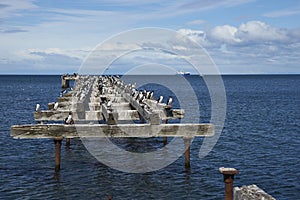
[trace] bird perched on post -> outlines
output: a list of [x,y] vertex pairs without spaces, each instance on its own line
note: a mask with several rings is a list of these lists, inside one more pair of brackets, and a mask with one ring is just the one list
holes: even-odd
[[36,110],[35,108],[36,112],[38,112],[40,111],[40,104],[36,104]]
[[74,121],[72,117],[72,112],[69,112],[69,114],[67,118],[65,120],[65,124],[71,125],[69,124],[74,124]]
[[146,97],[142,95],[140,99],[139,97],[139,103],[144,103],[145,98]]
[[153,97],[154,91],[151,91],[148,96],[147,98],[150,99],[154,98]]
[[148,100],[151,92],[151,91],[147,91],[146,95],[145,96]]
[[111,100],[108,100],[107,104],[107,108],[110,109],[111,109],[112,105],[112,104]]
[[145,96],[146,98],[147,94],[147,91],[144,89],[142,93],[144,97]]
[[157,103],[162,103],[163,97],[164,96],[160,96],[157,101]]
[[141,101],[143,97],[144,96],[142,91],[140,91],[138,95],[137,100]]
[[58,102],[57,101],[54,105],[53,109],[56,110],[57,110],[58,106]]
[[173,101],[171,96],[169,96],[169,98],[167,102],[167,105],[170,106],[172,105],[172,101]]

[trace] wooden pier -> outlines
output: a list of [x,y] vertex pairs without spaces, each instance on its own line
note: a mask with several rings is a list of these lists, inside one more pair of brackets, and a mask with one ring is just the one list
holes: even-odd
[[[48,110],[36,110],[33,117],[38,124],[18,125],[11,126],[11,136],[16,139],[24,139],[53,138],[55,146],[55,170],[59,172],[60,166],[60,155],[61,143],[63,139],[67,139],[67,143],[70,144],[70,138],[117,137],[163,137],[165,145],[168,137],[183,137],[186,148],[185,155],[185,167],[190,168],[190,150],[189,146],[192,138],[198,136],[214,136],[214,126],[211,124],[187,124],[177,123],[167,124],[168,120],[175,119],[179,119],[184,117],[184,110],[180,109],[173,109],[171,104],[159,103],[150,95],[150,91],[138,91],[133,84],[126,84],[117,76],[87,76],[75,74],[71,76],[62,76],[62,86],[63,90],[60,97],[58,97],[57,102],[52,102],[48,104]],[[70,88],[69,80],[75,80],[75,86]]]

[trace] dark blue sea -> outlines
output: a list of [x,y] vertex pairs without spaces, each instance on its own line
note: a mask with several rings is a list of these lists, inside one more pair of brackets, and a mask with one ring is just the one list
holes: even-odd
[[[203,138],[197,137],[191,145],[191,167],[189,171],[185,170],[183,156],[173,163],[166,167],[157,171],[140,174],[116,171],[97,161],[85,148],[80,139],[72,139],[70,149],[66,149],[63,144],[61,155],[61,169],[58,174],[54,174],[54,144],[52,139],[30,139],[18,140],[10,137],[10,126],[17,124],[29,124],[34,123],[33,116],[35,105],[39,103],[42,109],[47,109],[47,103],[56,101],[61,91],[61,83],[60,76],[9,76],[1,75],[0,81],[0,199],[106,199],[110,195],[115,199],[224,199],[224,189],[223,176],[218,172],[219,167],[233,167],[239,170],[239,174],[235,176],[234,185],[239,186],[255,184],[277,199],[292,200],[300,199],[300,75],[259,75],[223,76],[227,99],[227,113],[224,128],[218,142],[205,158],[199,159],[198,154]],[[195,76],[188,76],[187,79],[194,89],[200,106],[201,122],[209,122],[211,103],[207,89],[202,79]],[[136,148],[143,148],[143,143],[147,142],[146,149],[162,145],[162,141],[159,137],[145,140],[136,139],[125,144],[127,140],[120,142],[132,151]],[[152,85],[156,93],[166,94],[170,92],[164,87]],[[192,108],[187,112],[193,112]]]

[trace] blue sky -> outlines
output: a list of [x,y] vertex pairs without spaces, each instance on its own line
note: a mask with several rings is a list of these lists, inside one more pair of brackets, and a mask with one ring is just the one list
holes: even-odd
[[86,56],[100,43],[118,33],[136,28],[151,27],[157,27],[171,29],[196,41],[206,50],[218,67],[220,72],[224,74],[276,74],[281,73],[300,74],[300,1],[290,0],[257,1],[253,0],[207,0],[165,1],[155,0],[151,1],[129,0],[39,0],[0,0],[0,74],[56,74],[77,72]]

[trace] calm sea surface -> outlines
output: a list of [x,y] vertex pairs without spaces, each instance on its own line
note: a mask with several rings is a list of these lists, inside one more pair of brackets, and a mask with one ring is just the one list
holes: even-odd
[[[19,140],[11,139],[9,130],[11,125],[35,123],[33,119],[33,112],[37,103],[41,104],[41,109],[47,109],[47,104],[56,100],[60,92],[61,83],[60,76],[0,76],[0,199],[106,199],[109,194],[115,199],[223,199],[224,188],[222,175],[218,173],[218,168],[223,166],[236,168],[241,172],[235,177],[234,186],[256,184],[277,199],[300,199],[300,76],[292,75],[280,76],[282,75],[270,76],[223,76],[227,99],[227,114],[224,129],[217,143],[209,154],[201,160],[198,155],[203,138],[196,138],[193,142],[191,148],[191,169],[188,173],[184,167],[184,160],[182,156],[174,163],[158,171],[141,174],[136,174],[120,172],[110,168],[99,162],[86,150],[80,139],[72,139],[70,149],[62,148],[62,155],[61,170],[59,174],[54,174],[54,145],[52,139]],[[200,106],[201,122],[209,122],[210,116],[210,99],[203,80],[194,76],[188,76],[188,80],[194,89]],[[114,141],[130,151],[147,151],[155,149],[162,145],[162,140],[158,138],[142,139],[119,140]],[[166,88],[156,85],[146,86],[154,90],[157,95],[162,94],[166,96],[172,93]],[[194,110],[191,106],[187,111],[187,118],[192,118]],[[176,97],[173,105],[179,107]],[[176,85],[171,79],[164,78],[165,81],[169,81]]]

